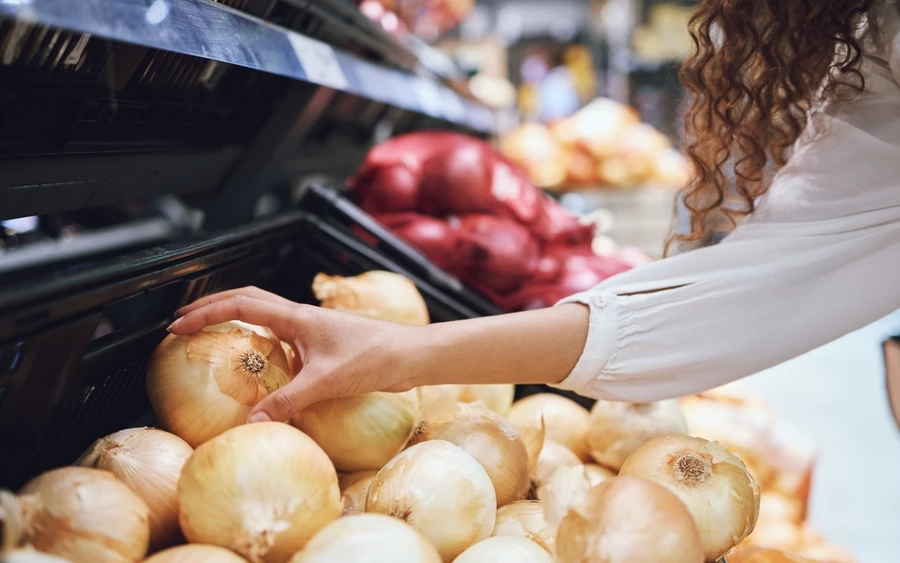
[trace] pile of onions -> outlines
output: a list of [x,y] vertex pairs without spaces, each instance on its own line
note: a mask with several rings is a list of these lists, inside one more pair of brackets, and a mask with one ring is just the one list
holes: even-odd
[[491,384],[489,385],[446,385],[440,386],[448,391],[453,400],[464,403],[483,403],[487,408],[504,416],[508,415],[514,400],[515,386],[511,384]]
[[179,483],[180,523],[185,536],[190,542],[216,545],[232,549],[254,563],[284,562],[305,546],[308,540],[325,525],[341,516],[342,510],[337,474],[326,454],[306,435],[287,424],[268,422],[236,427],[199,446],[184,467]]
[[371,393],[322,401],[308,407],[293,417],[291,423],[316,441],[329,456],[338,471],[345,473],[379,469],[404,448],[420,422],[420,408],[417,391],[413,390],[403,393]]
[[289,563],[348,563],[356,561],[364,561],[368,563],[441,563],[441,557],[433,545],[416,530],[398,519],[381,514],[359,514],[342,518],[329,524],[313,537],[305,549],[294,556]]
[[656,482],[673,492],[685,505],[696,523],[707,560],[718,559],[750,534],[753,530],[758,518],[760,498],[759,488],[742,463],[718,443],[687,436],[669,436],[648,441],[630,456],[620,470],[619,475],[639,477]]
[[352,277],[330,276],[320,273],[315,276],[312,287],[314,294],[324,308],[333,309],[371,318],[412,325],[427,325],[430,321],[427,307],[415,284],[403,276],[388,271],[370,271],[358,276]]
[[586,435],[589,423],[590,412],[580,405],[565,397],[549,393],[543,393],[526,397],[514,403],[507,417],[519,428],[532,427],[540,427],[542,419],[546,430],[546,438],[560,443],[576,454],[581,461],[589,461],[590,457],[586,441]]
[[554,563],[553,557],[543,548],[533,541],[523,537],[507,536],[496,536],[485,540],[470,547],[456,558],[452,563]]
[[498,509],[492,536],[511,536],[522,537],[532,540],[550,553],[554,553],[556,527],[551,525],[547,520],[540,502],[531,500],[525,500],[512,503]]
[[343,511],[344,515],[350,515],[365,512],[365,505],[370,485],[377,473],[374,469],[345,475],[340,477],[339,481],[339,485],[342,497]]
[[144,563],[247,563],[245,559],[231,551],[221,547],[201,544],[189,544],[172,548],[162,551],[147,559]]
[[579,465],[559,467],[538,489],[536,495],[540,502],[547,521],[553,526],[558,526],[567,513],[574,507],[583,505],[586,501],[588,493],[592,486],[587,474],[585,466]]
[[556,471],[562,467],[582,467],[581,460],[570,450],[561,444],[550,440],[545,440],[541,450],[535,467],[531,474],[531,489],[529,494],[529,498],[536,498],[536,492],[543,485],[548,482],[551,477]]
[[647,480],[631,477],[616,477],[590,489],[584,503],[571,509],[562,521],[557,532],[556,551],[557,563],[704,563],[704,554],[700,538],[691,516],[680,499],[661,486]]
[[447,422],[430,425],[414,437],[414,444],[430,440],[445,440],[461,448],[478,461],[486,471],[495,489],[497,506],[503,506],[524,497],[530,487],[528,461],[528,452],[515,426],[495,412],[485,409],[473,408],[458,417]]
[[157,348],[150,361],[146,382],[148,395],[153,409],[163,428],[177,435],[195,448],[209,439],[245,422],[252,408],[267,395],[287,384],[291,380],[288,362],[279,339],[267,329],[236,321],[208,327],[189,335],[168,335]]
[[28,545],[41,552],[58,556],[76,562],[132,563],[142,559],[146,553],[149,541],[149,510],[145,502],[112,474],[98,469],[78,467],[66,467],[44,473],[27,483],[16,496],[0,490],[0,505],[4,527],[5,544],[11,546]]
[[194,451],[185,441],[174,435],[158,429],[144,427],[123,430],[97,440],[81,457],[75,464],[109,471],[121,480],[146,503],[150,511],[150,550],[155,551],[178,543],[182,537],[178,522],[178,508],[177,485],[183,466]]
[[587,435],[587,443],[591,455],[598,463],[617,470],[622,466],[628,456],[644,443],[653,438],[687,433],[687,425],[676,400],[670,400],[653,403],[636,404],[620,402],[598,401],[591,410]]
[[437,549],[444,561],[450,561],[470,546],[490,536],[494,526],[496,511],[496,495],[489,476],[481,465],[470,455],[454,444],[441,440],[431,440],[413,446],[400,453],[380,470],[371,484],[365,512],[382,513],[405,521],[424,535]]

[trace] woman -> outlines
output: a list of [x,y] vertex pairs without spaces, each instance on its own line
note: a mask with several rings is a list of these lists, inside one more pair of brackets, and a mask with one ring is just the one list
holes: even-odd
[[721,244],[686,252],[615,277],[550,309],[420,327],[400,326],[296,304],[252,287],[209,296],[181,310],[170,331],[181,335],[231,318],[269,326],[298,351],[304,368],[289,386],[261,401],[248,420],[283,420],[313,402],[331,397],[441,383],[546,383],[596,398],[641,402],[681,396],[721,385],[790,359],[874,321],[900,307],[900,15],[894,1],[748,0],[703,0],[693,20],[692,33],[698,50],[683,68],[682,79],[694,100],[686,118],[687,150],[697,169],[696,178],[683,194],[692,218],[690,232],[672,241],[686,248],[706,240],[710,233],[738,225]]

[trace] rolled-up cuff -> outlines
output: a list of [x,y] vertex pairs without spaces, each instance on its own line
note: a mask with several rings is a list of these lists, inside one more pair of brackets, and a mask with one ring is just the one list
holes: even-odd
[[563,381],[551,386],[559,389],[568,390],[584,396],[597,399],[602,398],[602,391],[605,369],[616,348],[618,319],[619,298],[616,294],[605,292],[603,293],[583,293],[574,295],[559,302],[556,306],[571,303],[580,303],[588,306],[590,311],[588,335],[581,356],[570,374]]

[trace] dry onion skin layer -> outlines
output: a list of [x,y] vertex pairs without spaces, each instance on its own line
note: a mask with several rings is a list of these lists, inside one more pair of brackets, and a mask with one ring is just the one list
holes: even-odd
[[189,335],[168,335],[157,348],[150,361],[147,378],[147,391],[153,409],[163,428],[177,435],[195,447],[231,428],[243,424],[253,407],[269,394],[289,383],[291,376],[287,358],[280,342],[268,329],[235,321],[209,327]]
[[421,415],[417,390],[401,393],[370,393],[318,402],[306,408],[291,419],[291,423],[318,443],[328,455],[339,472],[346,473],[379,469],[404,448],[419,423]]
[[331,276],[322,273],[316,274],[312,285],[313,293],[324,308],[333,309],[371,318],[416,326],[427,325],[430,321],[428,310],[424,300],[413,282],[403,276],[395,273],[375,270],[353,277]]
[[537,462],[534,469],[531,473],[531,482],[528,494],[528,498],[533,500],[537,498],[537,492],[540,487],[547,483],[556,471],[563,467],[574,467],[583,468],[581,461],[571,450],[561,444],[551,440],[545,440],[539,454]]
[[496,497],[493,485],[486,471],[473,457],[457,446],[444,440],[432,440],[415,445],[401,452],[380,470],[371,485],[366,505],[366,512],[381,513],[401,519],[422,533],[438,550],[443,560],[448,563],[470,546],[490,536],[494,526],[496,513]]
[[337,474],[331,461],[313,440],[290,425],[274,422],[265,422],[236,427],[199,446],[185,466],[179,483],[180,523],[185,536],[190,542],[216,545],[232,549],[253,563],[283,563],[305,546],[309,539],[325,525],[341,516],[342,510]]
[[449,421],[427,426],[415,436],[414,443],[419,443],[429,440],[445,440],[458,446],[475,458],[483,467],[492,481],[499,507],[524,498],[530,486],[528,464],[528,452],[515,426],[498,414],[485,408],[467,409],[460,417]]
[[648,440],[662,436],[687,434],[688,428],[678,403],[675,399],[653,403],[633,403],[598,401],[591,409],[587,434],[587,444],[592,458],[602,465],[618,470],[630,454]]
[[590,489],[584,504],[571,509],[563,519],[557,532],[556,553],[558,563],[702,563],[704,559],[701,540],[690,514],[677,496],[658,484],[634,477],[616,477]]
[[706,559],[712,561],[718,559],[750,534],[755,527],[759,513],[760,489],[741,462],[718,443],[687,436],[669,436],[648,441],[628,458],[618,475],[639,477],[656,482],[673,492],[686,506],[693,518],[699,531]]
[[552,554],[554,550],[556,528],[547,521],[541,503],[533,500],[515,502],[498,509],[492,536],[510,536],[523,537],[533,541]]
[[365,505],[368,492],[371,483],[374,479],[378,471],[363,471],[342,476],[339,480],[339,484],[342,497],[343,513],[346,516],[365,512]]
[[142,560],[149,545],[149,509],[142,499],[111,473],[97,469],[80,467],[66,467],[44,473],[28,482],[16,496],[4,491],[0,492],[0,502],[6,546],[28,545],[41,552],[61,557],[74,563],[131,563]]
[[535,542],[527,538],[510,536],[496,536],[483,541],[469,548],[456,558],[453,563],[554,563],[554,558],[544,549]]
[[227,549],[217,546],[198,544],[188,544],[164,550],[145,560],[144,563],[247,563],[247,560],[231,551]]
[[184,465],[193,452],[193,448],[183,440],[173,434],[157,429],[145,427],[122,430],[95,441],[75,464],[109,471],[121,480],[146,503],[150,511],[150,550],[155,551],[181,542],[182,536],[178,521],[178,508],[177,485]]
[[514,403],[507,417],[511,421],[519,428],[539,428],[543,421],[546,439],[561,443],[577,455],[582,462],[590,461],[586,438],[590,415],[589,411],[577,403],[565,397],[550,393],[541,393],[526,397]]
[[360,561],[370,563],[441,563],[442,559],[437,550],[424,536],[409,525],[395,518],[381,514],[359,514],[342,518],[329,524],[313,537],[305,549],[294,556],[289,563],[350,563]]

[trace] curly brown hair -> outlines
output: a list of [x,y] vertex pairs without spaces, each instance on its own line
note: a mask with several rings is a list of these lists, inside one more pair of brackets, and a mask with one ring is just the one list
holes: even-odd
[[858,68],[862,55],[860,39],[874,1],[868,0],[701,0],[691,20],[691,33],[696,51],[683,65],[680,77],[691,100],[685,116],[685,150],[694,166],[692,182],[679,195],[691,218],[689,232],[673,233],[666,246],[686,249],[706,244],[714,233],[731,230],[741,218],[753,212],[756,199],[767,191],[773,174],[786,163],[791,148],[806,126],[808,111],[817,99],[856,94],[864,88],[864,78]]

